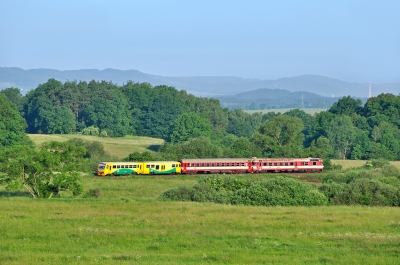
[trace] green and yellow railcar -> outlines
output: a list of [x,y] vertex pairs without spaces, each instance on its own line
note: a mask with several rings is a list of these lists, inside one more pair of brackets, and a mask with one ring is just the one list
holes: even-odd
[[181,172],[181,166],[180,162],[174,161],[152,161],[150,162],[143,162],[143,169],[141,173],[146,175],[151,174],[180,174]]
[[129,175],[142,174],[143,168],[143,162],[100,162],[98,166],[97,173],[98,176],[116,176]]

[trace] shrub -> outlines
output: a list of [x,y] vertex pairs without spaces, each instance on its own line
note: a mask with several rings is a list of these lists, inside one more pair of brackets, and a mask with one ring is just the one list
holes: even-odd
[[101,194],[101,193],[100,189],[96,188],[97,189],[90,189],[85,193],[84,197],[87,198],[99,198]]
[[386,165],[389,165],[389,161],[385,159],[381,158],[377,159],[372,159],[371,161],[373,168],[381,168]]
[[169,190],[160,195],[159,199],[162,200],[181,201],[191,201],[192,199],[192,188],[181,186],[181,187],[174,189]]
[[293,179],[282,177],[276,177],[262,181],[249,181],[239,178],[227,177],[225,178],[212,176],[202,178],[191,188],[180,187],[180,188],[167,191],[160,196],[160,199],[181,200],[190,200],[200,202],[210,202],[232,204],[255,205],[273,206],[278,205],[322,205],[327,203],[326,197],[320,192],[313,187]]
[[400,175],[400,170],[393,165],[389,164],[382,166],[382,174],[386,177],[399,177]]
[[399,202],[398,189],[392,186],[378,181],[373,179],[360,178],[354,180],[350,185],[349,204],[367,205],[378,206],[378,205],[385,206],[398,206]]

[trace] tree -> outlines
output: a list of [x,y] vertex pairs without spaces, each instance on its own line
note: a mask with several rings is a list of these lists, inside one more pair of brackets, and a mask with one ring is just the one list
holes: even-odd
[[78,147],[71,143],[50,142],[44,144],[40,150],[38,151],[26,146],[17,146],[9,148],[0,153],[0,171],[2,174],[1,183],[5,184],[8,190],[16,189],[23,187],[35,198],[50,198],[57,195],[62,191],[70,191],[75,196],[79,195],[82,191],[80,172],[76,172],[81,168],[82,159],[86,151],[84,147]]
[[18,88],[16,88],[10,87],[12,88],[7,88],[1,91],[0,92],[1,93],[3,93],[8,99],[10,101],[13,103],[14,103],[18,110],[21,114],[23,117],[23,107],[26,102],[26,97],[23,97]]
[[311,144],[310,150],[311,152],[311,156],[314,157],[329,158],[332,154],[333,150],[332,146],[327,138],[323,136],[320,136],[316,141],[314,140]]
[[215,158],[222,157],[222,149],[212,143],[210,139],[202,136],[201,137],[189,139],[187,142],[174,144],[170,143],[166,143],[160,148],[160,152],[168,159],[175,160],[182,158]]
[[[381,115],[386,116],[386,121],[390,122],[400,128],[400,95],[396,96],[388,93],[389,94],[381,94],[376,97],[369,98],[364,107],[365,116],[368,118],[372,118],[374,116]],[[378,124],[371,124],[372,127]],[[379,120],[383,120],[380,117]]]
[[269,120],[263,123],[253,136],[251,141],[262,149],[263,155],[274,157],[287,157],[302,156],[304,152],[303,146],[304,136],[302,132],[304,126],[300,118],[294,117],[290,117],[286,115],[280,115]]
[[311,127],[314,122],[315,118],[309,114],[308,114],[302,110],[297,109],[293,109],[289,111],[284,113],[284,115],[287,115],[291,117],[297,117],[301,119],[304,125],[303,133],[307,136],[309,133]]
[[336,116],[332,121],[328,127],[326,131],[327,137],[332,145],[334,150],[335,155],[339,158],[344,159],[348,158],[352,148],[356,135],[356,129],[353,125],[351,119],[347,116]]
[[332,106],[328,111],[334,114],[339,115],[345,115],[350,116],[355,113],[360,114],[361,113],[363,109],[361,105],[362,105],[362,101],[359,99],[355,99],[350,96],[348,96],[340,99],[332,105]]
[[27,124],[23,118],[18,111],[16,106],[8,100],[4,94],[0,93],[0,150],[11,146],[18,145],[33,145],[33,144],[26,134],[25,131]]
[[205,118],[199,116],[198,114],[189,112],[191,113],[185,113],[178,117],[174,124],[170,138],[171,142],[175,143],[180,142],[184,142],[190,138],[194,138],[202,136],[210,137],[211,131],[211,126],[209,120]]

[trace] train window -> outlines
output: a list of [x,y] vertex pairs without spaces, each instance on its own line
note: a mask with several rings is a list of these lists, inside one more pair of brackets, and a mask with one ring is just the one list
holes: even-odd
[[264,161],[263,166],[267,166],[267,163],[265,162]]
[[317,163],[315,162],[313,162],[313,165],[317,165]]
[[221,163],[221,166],[225,166],[225,163]]
[[191,163],[191,167],[194,167],[196,165],[193,163]]
[[268,165],[271,166],[272,166],[272,162],[269,162]]
[[282,162],[279,163],[281,167],[283,164]]
[[293,166],[293,162],[290,162],[290,166]]
[[146,168],[150,168],[150,165],[146,165]]
[[308,162],[303,163],[307,166],[308,166]]
[[213,163],[211,163],[211,166],[214,167],[216,165]]
[[276,161],[274,164],[274,166],[277,166],[278,165]]
[[208,163],[205,165],[208,167],[211,165]]
[[154,168],[155,167],[154,163],[152,166],[151,164],[151,168]]
[[156,170],[159,170],[160,166],[158,165],[156,165]]
[[[172,168],[175,168],[175,164],[172,164]],[[165,167],[165,166],[164,165],[164,167]]]
[[161,168],[161,170],[165,170],[165,165],[162,165]]
[[240,163],[236,163],[236,166],[240,166]]
[[219,167],[220,165],[220,163],[216,163],[216,166]]
[[201,165],[198,163],[196,163],[196,167],[199,167]]
[[116,167],[116,165],[111,166],[113,167],[114,170]]
[[204,167],[204,163],[203,164],[202,162],[201,167]]
[[288,166],[288,162],[285,162],[285,166]]
[[243,163],[240,165],[245,166],[245,163],[241,162]]

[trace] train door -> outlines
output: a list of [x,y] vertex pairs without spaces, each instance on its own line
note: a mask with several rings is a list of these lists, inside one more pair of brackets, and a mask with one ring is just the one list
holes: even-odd
[[252,166],[251,172],[253,173],[254,172],[258,172],[262,170],[262,164],[261,160],[259,161],[254,160],[251,162]]

